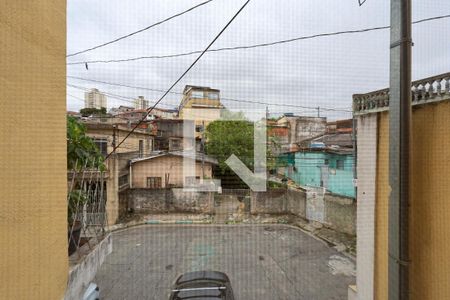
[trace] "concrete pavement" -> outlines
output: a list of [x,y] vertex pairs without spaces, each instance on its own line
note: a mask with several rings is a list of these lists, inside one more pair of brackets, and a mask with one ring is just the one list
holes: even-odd
[[355,282],[353,261],[329,247],[323,242],[291,226],[276,225],[148,225],[126,229],[113,234],[113,250],[97,274],[94,281],[99,285],[102,299],[150,299],[163,300],[168,299],[170,288],[177,276],[185,272],[199,270],[216,270],[226,272],[231,280],[236,299],[240,300],[263,299],[309,299],[346,299],[348,285]]

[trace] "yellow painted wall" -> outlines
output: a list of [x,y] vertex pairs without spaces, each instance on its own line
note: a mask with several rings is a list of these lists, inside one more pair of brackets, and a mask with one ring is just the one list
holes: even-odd
[[[139,140],[144,140],[144,145],[143,154],[148,155],[153,149],[153,136],[147,133],[143,133],[135,131],[116,149],[116,153],[123,153],[128,152],[139,151]],[[113,129],[94,129],[88,127],[86,133],[88,137],[101,139],[102,138],[108,139],[107,140],[108,145],[107,150],[110,154],[113,150],[112,144],[113,140]],[[130,130],[116,130],[116,144],[118,144],[126,137]]]
[[[450,260],[449,256],[450,240],[450,175],[450,102],[442,102],[414,108],[413,113],[413,137],[412,194],[410,216],[410,257],[412,261],[410,271],[410,288],[412,300],[419,300],[450,299]],[[377,189],[376,220],[376,252],[375,283],[376,299],[386,299],[387,285],[387,200],[388,172],[387,165],[388,157],[387,152],[388,142],[385,138],[388,134],[388,115],[385,113],[380,115],[379,129],[378,176],[377,180],[380,184]]]
[[66,2],[57,0],[26,1],[2,0],[0,4],[0,146],[0,199],[1,203],[0,216],[0,299],[60,299],[64,296],[68,272],[67,241],[66,162],[66,106],[65,83],[66,69],[65,65],[66,43]]
[[388,214],[389,184],[389,116],[387,112],[379,113],[378,120],[378,138],[377,155],[378,155],[376,176],[376,194],[375,217],[376,226],[375,231],[375,265],[374,272],[375,288],[374,286],[375,299],[382,300],[388,299],[388,268]]

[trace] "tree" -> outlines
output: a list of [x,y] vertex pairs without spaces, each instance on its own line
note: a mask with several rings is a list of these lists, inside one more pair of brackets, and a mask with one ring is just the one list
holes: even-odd
[[84,108],[80,110],[80,112],[83,117],[87,117],[93,115],[99,116],[103,116],[107,114],[106,109],[107,108],[101,107],[100,109],[94,108]]
[[[217,158],[219,163],[219,168],[223,176],[224,174],[230,175],[232,172],[225,162],[232,154],[236,155],[251,171],[254,171],[254,123],[244,119],[236,120],[234,115],[232,120],[221,120],[215,121],[209,124],[206,129],[206,153]],[[274,167],[276,158],[272,154],[271,148],[266,145],[266,152],[267,158],[266,165],[268,169]],[[272,148],[276,141],[272,141]],[[241,113],[239,116],[243,116]]]
[[251,122],[244,120],[218,120],[220,121],[215,121],[209,124],[206,129],[206,153],[215,157],[218,159],[220,170],[223,172],[230,169],[224,162],[233,154],[236,155],[248,168],[253,169],[253,153],[254,149],[253,140],[254,128]]
[[86,135],[86,129],[84,125],[79,123],[74,117],[68,115],[67,122],[67,166],[69,170],[74,169],[79,169],[85,166],[97,168],[104,170],[104,160],[97,146],[91,138]]

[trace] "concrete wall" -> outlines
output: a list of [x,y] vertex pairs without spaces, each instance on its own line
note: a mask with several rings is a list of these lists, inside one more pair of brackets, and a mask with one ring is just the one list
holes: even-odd
[[303,218],[306,218],[306,193],[304,190],[298,189],[293,189],[289,188],[287,191],[287,212],[293,214],[294,214]]
[[[410,293],[411,299],[446,299],[450,294],[450,260],[448,256],[448,245],[450,245],[450,202],[448,198],[450,191],[449,177],[450,161],[450,103],[444,101],[413,108],[412,123],[412,173],[410,214],[409,243],[411,265],[410,270]],[[377,174],[376,241],[375,293],[376,299],[386,299],[388,260],[388,199],[389,195],[388,172],[388,140],[389,118],[388,113],[382,113],[379,117],[380,126],[379,131]]]
[[[178,187],[182,187],[185,183],[185,179],[183,176],[183,158],[178,156],[171,156],[168,155],[164,156],[143,161],[137,162],[132,165],[132,188],[146,188],[146,177],[161,177],[162,188],[168,187],[165,181],[165,175],[166,173],[170,174],[169,180],[169,184]],[[210,163],[204,163],[204,172],[206,177],[212,178],[212,168]],[[202,166],[201,162],[196,162],[196,166],[195,175],[202,178]]]
[[357,176],[358,180],[357,195],[357,265],[357,295],[359,300],[370,300],[374,299],[374,288],[373,284],[374,276],[374,260],[375,220],[376,178],[377,144],[377,137],[378,119],[376,114],[360,116],[357,119]]
[[356,201],[352,198],[347,198],[329,194],[325,194],[324,198],[325,204],[325,224],[329,227],[340,232],[347,233],[352,235],[356,235]]
[[53,0],[31,1],[4,0],[0,2],[0,121],[1,140],[0,145],[0,201],[2,205],[0,212],[0,266],[1,272],[0,299],[59,299],[63,297],[67,282],[68,265],[67,252],[67,218],[66,127],[66,87],[66,2]]
[[[303,218],[307,219],[306,212],[306,193],[304,190],[288,188],[289,189],[275,189],[264,192],[251,192],[250,212],[253,214],[293,214]],[[324,216],[323,223],[324,225],[337,231],[353,235],[356,235],[356,201],[352,198],[343,197],[331,194],[325,194],[324,199],[324,211],[320,213]]]
[[[112,241],[111,234],[109,234],[98,244],[95,247],[82,261],[71,267],[68,280],[66,293],[64,299],[65,300],[78,300],[83,298],[83,295],[99,269],[108,255],[112,252]],[[87,243],[83,246],[86,247]]]
[[137,213],[164,213],[168,212],[191,213],[210,213],[214,206],[214,194],[210,192],[183,191],[183,189],[131,189],[124,192],[122,194],[128,203],[128,207],[132,208]]
[[253,214],[283,214],[287,213],[287,189],[270,189],[265,192],[251,192],[251,207],[250,212]]

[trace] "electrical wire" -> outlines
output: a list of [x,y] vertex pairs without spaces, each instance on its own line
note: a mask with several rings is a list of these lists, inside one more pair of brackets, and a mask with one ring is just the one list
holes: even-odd
[[247,5],[251,0],[247,0],[243,5],[228,22],[210,43],[205,49],[193,62],[181,75],[169,88],[152,107],[148,109],[146,114],[133,128],[118,145],[114,147],[112,151],[105,158],[106,161],[109,157],[134,131],[147,117],[150,113],[164,98],[173,88],[194,66],[222,34],[241,12]]
[[66,55],[66,57],[70,57],[91,51],[114,43],[132,36],[142,32],[150,29],[154,27],[162,24],[170,20],[183,15],[189,12],[210,2],[214,0],[208,0],[190,8],[182,12],[176,14],[163,20],[136,31],[120,37],[105,43],[80,51],[70,54]]
[[[274,103],[270,103],[261,101],[257,101],[240,99],[235,99],[231,98],[221,97],[221,100],[226,101],[256,104],[271,106],[275,106],[290,107],[305,109],[313,110],[317,110],[318,107],[305,106],[292,104]],[[110,85],[123,87],[150,91],[155,92],[166,92],[163,90],[155,89],[151,88],[136,86],[110,82],[79,77],[73,76],[67,76],[67,78],[70,78],[85,81],[105,84]],[[319,107],[320,110],[327,111],[334,111],[350,113],[353,111],[351,109],[345,110],[347,109],[333,108],[323,107]],[[183,93],[170,91],[171,94],[183,95]]]
[[[341,31],[335,32],[315,34],[314,35],[304,36],[283,40],[272,42],[243,46],[227,47],[211,49],[206,52],[235,51],[233,50],[251,49],[255,48],[272,46],[282,44],[289,43],[301,40],[313,39],[316,38],[359,33],[389,29],[391,26],[382,26],[378,27],[374,27],[362,29]],[[138,57],[122,59],[106,60],[96,60],[73,62],[67,63],[67,65],[80,65],[100,63],[117,63],[141,60],[146,59],[158,59],[171,58],[194,55],[202,52],[200,49],[195,51],[175,54],[165,55],[142,56]],[[417,24],[430,21],[441,19],[450,18],[450,14],[444,15],[433,17],[418,20],[412,23]]]

